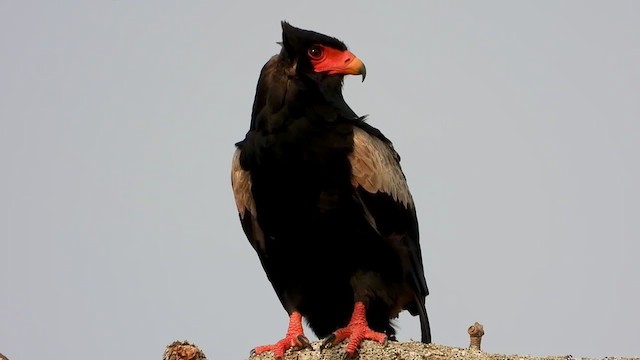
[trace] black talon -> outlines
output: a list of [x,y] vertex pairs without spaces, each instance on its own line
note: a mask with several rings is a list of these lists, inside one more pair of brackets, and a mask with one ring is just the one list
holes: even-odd
[[[384,347],[388,344],[389,340],[389,337],[385,337],[384,341],[381,344],[382,347]],[[397,341],[396,339],[395,341]]]
[[320,347],[321,350],[328,348],[330,348],[334,345],[333,342],[335,341],[336,337],[336,335],[332,333],[332,334],[327,337],[323,342]]
[[300,343],[301,344],[300,349],[310,349],[312,350],[313,348],[310,342],[307,337],[302,335],[298,335],[297,338],[297,339]]
[[357,357],[359,353],[357,349],[353,354],[350,355],[349,353],[345,352],[342,357],[342,360],[352,359]]

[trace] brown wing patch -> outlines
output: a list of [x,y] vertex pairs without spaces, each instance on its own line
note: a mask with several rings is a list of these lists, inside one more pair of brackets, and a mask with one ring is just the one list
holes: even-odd
[[354,132],[353,136],[354,144],[354,148],[349,158],[352,170],[352,185],[359,186],[371,193],[383,192],[389,195],[395,200],[401,202],[406,207],[413,206],[413,200],[405,178],[394,150],[381,140],[371,135],[358,127],[354,127]]
[[256,215],[255,205],[251,191],[251,180],[249,172],[241,168],[239,157],[240,157],[240,149],[236,149],[233,156],[232,163],[231,180],[234,196],[238,211],[241,217],[244,218],[247,210],[254,216]]
[[233,156],[232,162],[231,179],[234,196],[243,229],[249,240],[256,249],[260,247],[263,251],[265,246],[264,234],[258,223],[257,219],[255,203],[251,191],[251,180],[250,173],[242,168],[239,161],[240,153],[240,149],[236,149]]

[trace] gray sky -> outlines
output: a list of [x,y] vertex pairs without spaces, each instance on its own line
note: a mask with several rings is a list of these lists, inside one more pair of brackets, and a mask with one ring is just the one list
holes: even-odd
[[[427,279],[432,293],[427,300],[435,343],[467,346],[466,328],[475,321],[485,324],[484,350],[492,352],[586,356],[640,355],[638,304],[640,300],[640,190],[640,21],[640,1],[486,1],[379,3],[351,1],[233,3],[185,1],[0,1],[0,212],[0,351],[12,359],[160,358],[165,345],[176,339],[189,339],[202,347],[211,359],[242,359],[253,346],[272,342],[284,335],[287,319],[239,225],[230,187],[229,167],[234,145],[247,131],[256,81],[262,64],[278,50],[281,20],[341,38],[367,65],[367,80],[347,79],[344,93],[351,107],[394,140],[418,207]],[[401,316],[399,340],[419,339],[418,318]]]

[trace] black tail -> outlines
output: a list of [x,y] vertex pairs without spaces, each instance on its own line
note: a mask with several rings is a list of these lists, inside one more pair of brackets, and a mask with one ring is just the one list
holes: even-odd
[[425,305],[425,299],[419,299],[416,294],[416,302],[418,306],[418,309],[421,328],[421,341],[424,343],[431,343],[431,334],[430,325]]

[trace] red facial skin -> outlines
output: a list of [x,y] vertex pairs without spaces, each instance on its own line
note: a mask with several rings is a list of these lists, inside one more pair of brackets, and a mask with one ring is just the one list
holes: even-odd
[[363,75],[363,82],[366,75],[366,69],[361,60],[357,58],[354,54],[347,50],[343,51],[323,45],[314,45],[308,49],[308,55],[314,71],[320,73],[326,73],[330,75]]

